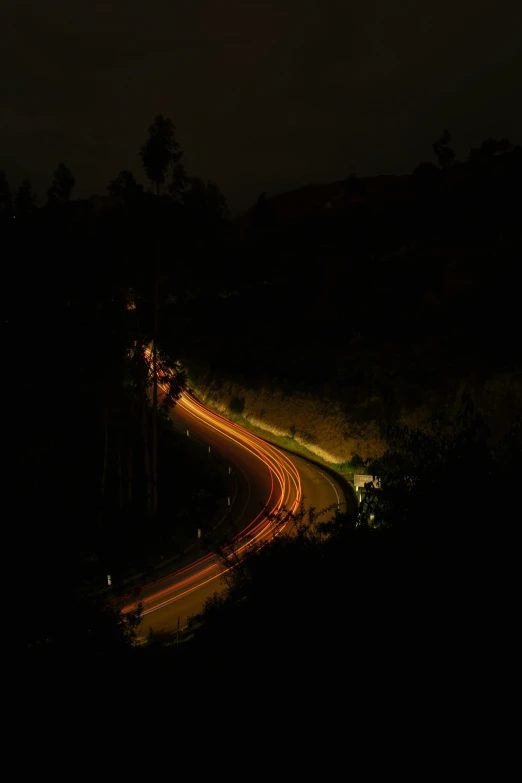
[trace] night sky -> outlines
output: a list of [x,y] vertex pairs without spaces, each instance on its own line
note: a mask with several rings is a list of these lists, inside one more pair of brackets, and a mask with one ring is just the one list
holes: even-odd
[[121,169],[130,169],[142,177],[138,154],[154,115],[161,112],[174,121],[189,173],[216,180],[227,197],[233,214],[249,206],[263,189],[270,195],[311,182],[326,182],[346,177],[354,168],[358,175],[410,172],[421,160],[433,160],[431,145],[445,127],[452,131],[457,158],[466,158],[470,149],[491,135],[522,143],[522,3],[518,0],[440,0],[436,4],[411,0],[336,3],[329,0],[176,0],[91,0],[80,4],[69,0],[1,0],[2,42],[0,53],[0,168],[5,170],[13,189],[27,176],[43,200],[58,161],[65,161],[77,178],[76,198],[102,192]]

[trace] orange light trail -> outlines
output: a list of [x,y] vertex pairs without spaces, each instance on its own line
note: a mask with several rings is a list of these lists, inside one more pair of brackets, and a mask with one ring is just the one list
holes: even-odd
[[[270,482],[269,496],[261,510],[243,528],[233,539],[226,552],[240,557],[252,546],[263,546],[284,529],[286,523],[299,508],[302,500],[302,491],[299,473],[293,462],[283,453],[244,428],[208,408],[184,390],[176,405],[183,411],[223,437],[235,443],[262,463],[269,472]],[[216,554],[210,553],[143,588],[160,588],[140,600],[143,606],[142,616],[175,601],[220,577],[235,566],[228,564]],[[130,612],[138,606],[138,602],[134,599],[123,607],[123,612]],[[280,520],[279,528],[273,524],[275,520]]]

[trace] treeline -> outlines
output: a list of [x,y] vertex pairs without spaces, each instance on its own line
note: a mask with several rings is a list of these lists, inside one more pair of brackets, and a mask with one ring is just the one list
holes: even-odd
[[[107,573],[112,575],[113,588],[128,570],[148,568],[152,559],[177,551],[177,522],[187,511],[176,507],[191,488],[220,492],[211,476],[188,476],[193,459],[177,446],[166,415],[185,384],[185,372],[178,362],[177,337],[186,326],[171,312],[187,280],[205,286],[208,270],[226,246],[226,202],[216,185],[187,175],[172,122],[160,115],[153,121],[140,155],[151,188],[144,189],[130,172],[123,171],[109,184],[107,197],[73,201],[75,177],[63,162],[57,167],[45,206],[37,208],[29,182],[11,195],[6,175],[0,175],[0,211],[5,279],[5,315],[13,404],[9,417],[10,443],[14,452],[13,515],[11,521],[29,601],[38,593],[36,612],[21,636],[33,650],[72,640],[70,615],[83,615],[78,606],[107,583]],[[90,620],[77,622],[77,634],[87,633]],[[212,515],[213,504],[209,494],[207,511]],[[106,642],[104,623],[97,627]],[[175,488],[176,475],[183,485]]]

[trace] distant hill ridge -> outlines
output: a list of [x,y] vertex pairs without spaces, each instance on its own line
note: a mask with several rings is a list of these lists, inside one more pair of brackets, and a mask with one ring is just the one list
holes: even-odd
[[[294,190],[281,193],[266,199],[271,211],[279,221],[284,221],[315,216],[328,210],[342,211],[355,204],[371,204],[377,206],[392,202],[413,202],[416,198],[416,180],[415,173],[403,175],[383,175],[363,177],[350,177],[346,179],[324,184],[308,184]],[[508,169],[519,168],[522,164],[522,147],[516,146],[509,152],[499,155],[495,155],[485,161],[479,157],[477,150],[471,150],[470,162],[458,162],[443,172],[432,163],[424,163],[419,166],[430,170],[433,175],[438,176],[448,185],[464,184],[474,173],[482,162],[488,163],[493,177],[502,179]],[[254,206],[233,221],[240,232],[251,224]]]

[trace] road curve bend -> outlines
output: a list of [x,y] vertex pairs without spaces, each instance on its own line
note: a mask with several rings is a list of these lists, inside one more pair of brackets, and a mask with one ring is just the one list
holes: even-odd
[[[227,551],[238,557],[251,545],[261,546],[283,530],[291,516],[299,510],[303,504],[319,509],[341,507],[346,500],[340,485],[323,471],[303,458],[288,454],[207,407],[184,390],[171,414],[174,424],[187,431],[188,437],[195,437],[227,465],[235,485],[224,513],[236,532],[231,536]],[[220,578],[231,566],[213,551],[180,566],[176,570],[143,587],[138,600],[142,603],[142,630],[145,636],[149,629],[171,631],[185,626],[190,616],[199,612],[207,598],[220,589]],[[125,613],[137,608],[137,600],[128,596],[122,608]]]

